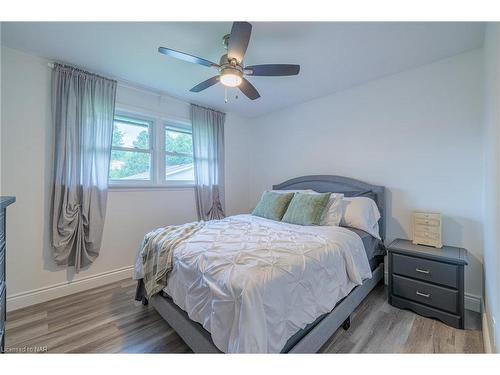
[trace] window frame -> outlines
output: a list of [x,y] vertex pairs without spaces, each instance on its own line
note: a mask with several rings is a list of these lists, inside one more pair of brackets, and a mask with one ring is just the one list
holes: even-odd
[[165,130],[166,126],[179,129],[185,129],[192,135],[192,125],[188,120],[171,118],[160,114],[122,107],[117,105],[114,116],[113,123],[117,117],[123,117],[143,121],[149,123],[149,150],[137,148],[121,147],[111,147],[111,151],[116,150],[140,152],[150,153],[151,160],[150,167],[150,180],[121,180],[109,178],[109,170],[108,173],[108,184],[110,189],[120,189],[135,188],[139,189],[146,188],[190,188],[194,187],[194,181],[188,180],[166,180],[165,171],[166,163],[165,158],[166,154],[165,135]]

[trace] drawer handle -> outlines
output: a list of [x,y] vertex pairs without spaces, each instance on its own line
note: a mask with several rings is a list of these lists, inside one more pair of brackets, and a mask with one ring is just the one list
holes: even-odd
[[417,268],[416,269],[415,271],[423,274],[430,274],[430,271],[429,270],[425,270]]
[[418,291],[416,291],[416,295],[427,298],[430,298],[431,295],[429,294],[422,293]]

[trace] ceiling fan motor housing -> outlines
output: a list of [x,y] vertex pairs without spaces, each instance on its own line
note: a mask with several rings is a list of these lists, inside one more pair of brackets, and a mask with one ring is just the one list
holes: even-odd
[[231,59],[230,61],[227,54],[225,54],[221,56],[219,63],[220,67],[237,67],[243,70],[243,69],[240,63],[235,59]]
[[220,65],[219,70],[221,83],[227,86],[232,87],[236,87],[241,83],[243,75],[243,67],[234,59],[230,61],[228,58],[227,53],[221,57],[219,64]]

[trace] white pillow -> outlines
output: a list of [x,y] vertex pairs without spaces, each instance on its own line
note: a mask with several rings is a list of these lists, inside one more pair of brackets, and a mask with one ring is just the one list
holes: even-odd
[[349,198],[343,198],[343,215],[340,224],[343,226],[355,228],[362,230],[370,234],[374,237],[380,240],[378,220],[379,220],[381,216],[376,203],[372,199],[365,197],[353,197]]
[[322,226],[338,226],[341,220],[343,211],[343,200],[344,194],[336,193],[331,193],[329,201],[323,213],[320,224]]

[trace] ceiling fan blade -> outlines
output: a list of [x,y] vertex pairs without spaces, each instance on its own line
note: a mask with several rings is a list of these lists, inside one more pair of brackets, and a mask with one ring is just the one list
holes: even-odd
[[217,83],[218,83],[219,79],[219,76],[215,76],[205,81],[204,81],[190,89],[191,92],[199,92],[207,88],[212,86]]
[[249,43],[250,38],[252,29],[252,25],[247,22],[234,22],[231,31],[228,44],[228,56],[229,60],[236,59],[240,63],[242,62]]
[[217,64],[202,58],[185,53],[168,48],[163,47],[159,47],[158,52],[162,53],[162,54],[176,58],[185,61],[209,67],[219,67],[219,65]]
[[250,99],[253,100],[257,99],[261,96],[260,95],[256,89],[249,81],[242,77],[242,81],[238,88]]
[[286,76],[297,75],[300,71],[300,65],[284,64],[265,64],[261,65],[245,66],[245,74],[256,76]]

